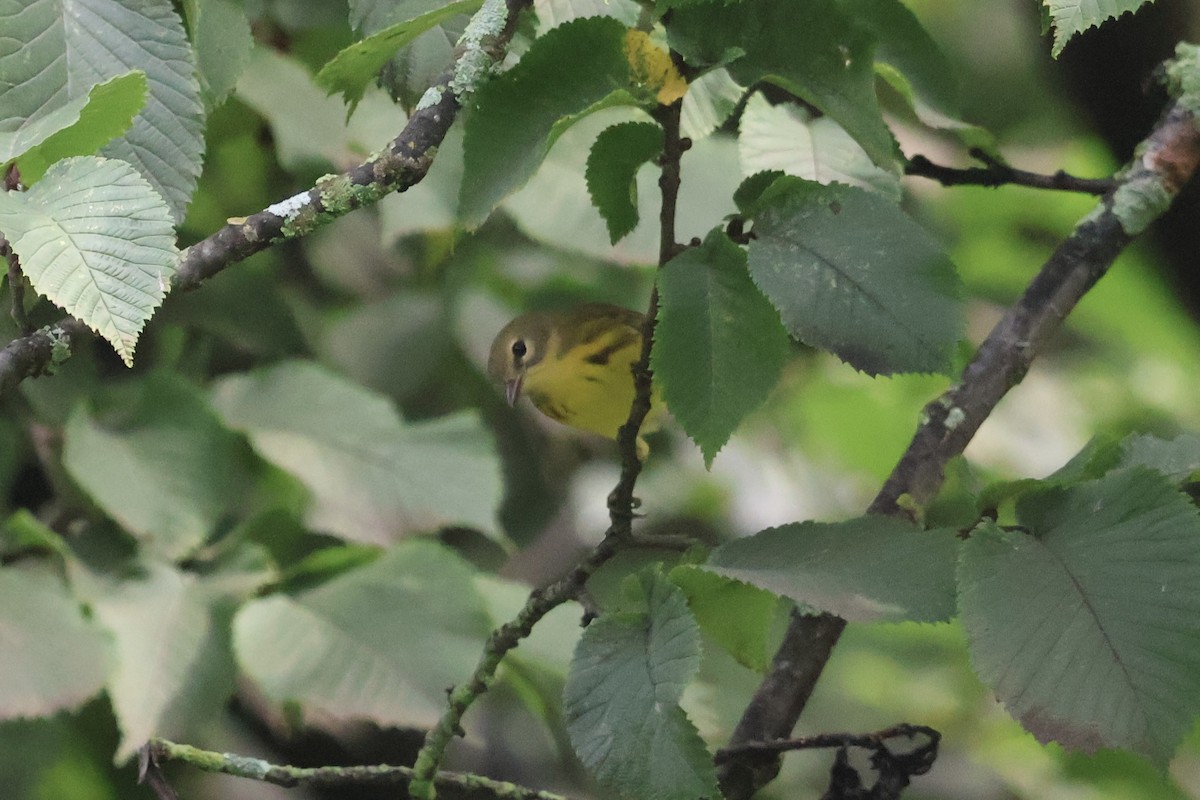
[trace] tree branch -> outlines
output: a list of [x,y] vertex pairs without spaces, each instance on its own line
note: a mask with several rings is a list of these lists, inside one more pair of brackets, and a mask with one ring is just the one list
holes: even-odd
[[904,168],[905,174],[933,179],[945,186],[970,185],[993,187],[1009,184],[1042,189],[1070,191],[1098,195],[1103,195],[1116,187],[1118,181],[1113,178],[1090,179],[1077,177],[1060,170],[1051,175],[1040,174],[1014,168],[997,160],[977,147],[969,151],[973,157],[984,163],[985,167],[955,168],[935,164],[923,155],[916,155],[906,161]]
[[[385,148],[348,172],[323,177],[310,189],[237,221],[231,221],[212,235],[186,249],[170,282],[173,290],[191,290],[226,267],[278,243],[300,237],[358,208],[372,204],[390,193],[405,191],[425,178],[438,148],[460,109],[462,101],[487,75],[491,66],[500,59],[514,31],[518,15],[532,0],[486,0],[460,39],[451,65],[429,88],[399,135]],[[45,373],[49,359],[28,358],[18,361],[0,361],[0,396],[25,378]],[[22,352],[44,353],[36,342],[17,339],[8,345]],[[62,319],[56,327],[67,327],[69,318]]]
[[[394,786],[404,789],[410,785],[414,775],[411,768],[390,765],[310,768],[275,765],[256,758],[203,750],[163,739],[153,739],[139,751],[141,764],[139,782],[151,784],[160,795],[170,797],[168,785],[157,768],[163,763],[179,761],[204,771],[260,781],[288,788],[304,785],[319,786]],[[563,796],[530,789],[507,782],[495,781],[476,775],[442,772],[433,779],[440,799],[447,800],[567,800]]]
[[[960,382],[926,407],[914,438],[869,508],[869,513],[910,516],[904,506],[925,505],[935,496],[943,482],[945,465],[964,448],[1004,395],[1022,379],[1032,361],[1084,294],[1102,277],[1125,246],[1163,212],[1200,165],[1200,130],[1190,110],[1175,104],[1137,150],[1138,155],[1119,176],[1116,186],[1054,252],[1019,300],[995,326],[961,376]],[[770,670],[752,698],[732,736],[728,749],[736,750],[748,742],[781,739],[790,734],[846,623],[830,615],[810,616],[794,615]],[[744,800],[776,776],[778,755],[749,752],[729,759],[720,769],[721,786],[728,800]]]

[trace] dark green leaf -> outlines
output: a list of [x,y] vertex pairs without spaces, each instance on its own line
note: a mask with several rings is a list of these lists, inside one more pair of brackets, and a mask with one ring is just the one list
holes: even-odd
[[432,725],[445,708],[446,688],[470,674],[491,625],[482,601],[472,586],[473,569],[452,552],[431,541],[416,540],[399,544],[370,565],[343,573],[320,587],[295,596],[276,595],[246,604],[234,621],[234,645],[239,664],[274,702],[297,701],[302,708],[336,720],[367,719],[382,725],[425,727]]
[[770,186],[771,202],[757,214],[749,254],[750,275],[777,308],[791,334],[807,344],[829,350],[858,369],[873,375],[901,372],[931,372],[947,368],[964,325],[959,281],[953,265],[927,233],[890,202],[875,194],[842,185],[827,186],[789,178]]
[[1092,0],[1088,3],[1077,0],[1043,0],[1050,14],[1054,34],[1054,42],[1051,54],[1056,58],[1060,55],[1067,42],[1074,36],[1106,21],[1134,11],[1141,7],[1148,0]]
[[775,384],[789,353],[789,342],[776,312],[748,276],[745,252],[719,230],[712,231],[702,246],[689,249],[670,261],[659,273],[660,308],[651,363],[667,405],[690,436],[700,445],[708,466],[744,417],[762,403]]
[[1135,750],[1164,766],[1200,709],[1200,514],[1163,476],[1143,468],[1114,471],[1100,480],[1024,495],[1017,504],[1017,517],[1026,532],[1002,530],[989,522],[976,531],[965,545],[959,566],[960,606],[976,670],[1023,726],[1038,738],[1088,752],[1113,747]]
[[900,0],[839,0],[840,5],[860,23],[869,29],[877,41],[876,70],[905,100],[923,123],[932,127],[953,130],[968,144],[974,146],[993,147],[992,137],[985,130],[960,121],[962,113],[957,71],[916,17]]
[[762,589],[690,565],[675,567],[670,573],[670,580],[682,589],[688,598],[688,605],[704,633],[723,647],[742,665],[759,672],[765,672],[770,663],[769,636],[779,602],[775,595]]
[[465,179],[461,189],[459,214],[466,225],[477,226],[506,195],[520,186],[532,175],[559,134],[579,115],[613,103],[631,103],[633,97],[625,91],[629,85],[630,65],[625,53],[625,26],[612,18],[589,18],[563,24],[537,39],[514,68],[486,84],[476,94],[464,134]]
[[956,532],[947,529],[921,530],[901,521],[885,517],[869,516],[838,523],[795,523],[765,530],[752,536],[730,542],[714,551],[705,567],[717,573],[771,591],[809,607],[841,616],[850,621],[902,621],[937,622],[949,620],[954,614],[954,565],[957,547]]
[[1200,434],[1192,433],[1184,433],[1169,441],[1149,435],[1130,436],[1122,444],[1123,452],[1117,466],[1122,467],[1144,466],[1161,473],[1174,482],[1186,480],[1200,470]]
[[[367,86],[375,80],[380,71],[396,53],[432,27],[461,14],[475,12],[483,0],[459,0],[430,10],[413,17],[399,20],[342,50],[320,70],[316,77],[316,83],[330,93],[340,92],[347,105],[347,117],[353,113]],[[416,11],[420,5],[411,8]]]
[[836,120],[880,167],[890,168],[896,160],[896,146],[879,110],[874,87],[873,39],[869,32],[839,8],[836,0],[748,0],[730,5],[717,0],[706,4],[689,4],[672,12],[668,26],[668,42],[694,66],[702,68],[726,65],[732,77],[746,87],[763,80],[781,86]]
[[592,148],[587,162],[586,177],[589,192],[593,203],[605,219],[613,245],[634,229],[638,221],[636,174],[640,166],[659,155],[663,144],[663,131],[657,124],[630,122],[608,127],[598,136]]
[[576,650],[564,695],[568,732],[579,759],[605,788],[624,797],[652,800],[694,800],[719,797],[711,755],[679,705],[683,690],[697,672],[700,660],[700,633],[682,592],[659,574],[644,576],[643,589],[648,611],[600,617],[587,627]]
[[761,208],[761,201],[764,195],[773,184],[786,175],[782,170],[775,169],[755,173],[744,179],[735,192],[733,198],[741,215],[749,217],[754,216]]

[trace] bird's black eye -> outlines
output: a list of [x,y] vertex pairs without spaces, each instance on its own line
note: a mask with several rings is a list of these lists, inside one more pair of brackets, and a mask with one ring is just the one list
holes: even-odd
[[525,356],[527,352],[527,348],[525,342],[519,339],[514,341],[511,347],[512,352],[518,361]]

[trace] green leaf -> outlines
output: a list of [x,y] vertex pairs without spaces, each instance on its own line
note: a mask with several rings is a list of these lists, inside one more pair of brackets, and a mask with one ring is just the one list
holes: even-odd
[[558,136],[580,115],[614,103],[627,104],[633,100],[626,90],[630,82],[630,66],[625,54],[625,26],[612,18],[588,18],[563,24],[536,40],[514,68],[484,85],[475,95],[464,133],[464,180],[461,190],[459,212],[464,224],[475,228],[507,194],[520,187],[533,174]]
[[0,40],[0,164],[5,163],[75,120],[87,101],[83,96],[70,97],[67,92],[67,62],[62,54],[63,27],[59,3],[44,1],[31,3],[8,3],[0,7],[0,28],[5,34]]
[[791,334],[807,344],[826,349],[858,369],[872,375],[902,372],[929,372],[947,369],[964,325],[959,281],[953,265],[927,233],[889,201],[859,189],[839,185],[823,186],[786,177],[770,188],[775,200],[757,214],[749,254],[749,270],[755,282],[776,307]]
[[746,253],[719,230],[714,230],[700,247],[690,248],[667,263],[659,273],[660,307],[651,364],[668,407],[694,441],[700,445],[708,466],[746,415],[759,406],[771,391],[790,352],[789,340],[774,309],[752,282],[746,270]]
[[725,65],[735,81],[747,87],[764,80],[792,92],[838,122],[859,144],[876,164],[890,169],[896,160],[896,144],[882,118],[874,88],[873,37],[833,0],[748,0],[734,4],[715,2],[690,4],[675,10],[667,23],[668,41],[692,65],[701,69]]
[[898,174],[876,166],[858,144],[830,117],[813,117],[807,109],[793,104],[771,105],[762,94],[755,92],[747,101],[740,120],[738,143],[740,160],[744,174],[752,174],[767,171],[778,171],[824,184],[837,182],[875,191],[897,203],[901,200],[902,191]]
[[59,579],[50,574],[6,567],[0,569],[0,628],[3,632],[4,645],[0,651],[0,719],[45,716],[80,706],[104,687],[109,655],[108,643],[100,628],[83,614],[76,601],[70,597]]
[[537,35],[541,36],[555,27],[578,18],[597,17],[611,17],[618,20],[627,27],[636,27],[641,13],[641,6],[634,0],[534,0],[533,7],[537,17]]
[[42,551],[64,557],[68,555],[69,549],[62,536],[40,520],[28,508],[19,508],[0,524],[0,559],[5,559],[12,554],[33,550]]
[[602,616],[588,626],[577,647],[564,693],[568,733],[580,760],[602,786],[624,797],[657,800],[691,800],[720,797],[710,753],[679,705],[683,690],[696,674],[700,660],[700,633],[681,591],[660,575],[642,576],[647,612]]
[[1095,27],[1106,21],[1135,11],[1148,1],[1146,0],[1060,0],[1041,0],[1049,10],[1054,34],[1054,41],[1051,53],[1054,58],[1058,57],[1069,40],[1074,36],[1090,28]]
[[779,600],[774,594],[742,582],[730,579],[691,565],[677,566],[669,574],[670,580],[687,595],[688,605],[704,633],[724,648],[742,665],[758,672],[765,672],[771,661],[770,634]]
[[204,116],[194,58],[180,19],[169,0],[76,0],[66,18],[64,51],[73,54],[69,60],[72,82],[95,83],[137,68],[145,71],[149,82],[149,98],[126,135],[104,147],[103,154],[131,163],[167,203],[174,222],[182,221],[202,167]]
[[435,723],[445,707],[446,688],[469,675],[490,628],[483,602],[471,585],[473,571],[465,562],[442,546],[426,540],[400,543],[373,564],[343,574],[316,589],[293,596],[277,595],[247,603],[234,620],[234,644],[239,664],[270,698],[279,703],[294,701],[307,711],[338,720],[365,719],[384,725],[427,727]]
[[[524,234],[551,247],[585,254],[604,262],[642,265],[656,262],[659,254],[659,209],[662,197],[656,180],[643,180],[638,183],[639,224],[634,231],[613,246],[603,219],[597,213],[589,195],[584,175],[592,144],[601,131],[615,123],[644,120],[641,112],[628,107],[608,109],[585,117],[564,132],[528,183],[502,203],[504,211],[513,218]],[[735,210],[731,197],[739,178],[735,143],[730,137],[710,136],[694,143],[681,162],[681,184],[689,188],[678,197],[677,238],[682,241],[703,237]]]
[[1122,455],[1117,466],[1124,467],[1145,466],[1158,472],[1175,482],[1187,480],[1200,470],[1200,433],[1184,433],[1168,441],[1149,435],[1130,436],[1122,444]]
[[958,541],[956,532],[948,529],[923,530],[889,517],[868,516],[837,523],[803,522],[771,528],[715,549],[704,568],[789,598],[805,606],[840,616],[849,621],[899,621],[938,622],[950,620],[954,613],[954,566]]
[[122,161],[79,156],[56,163],[28,192],[0,192],[0,226],[21,259],[22,270],[37,291],[89,326],[111,343],[126,365],[131,365],[139,333],[165,296],[178,259],[169,211],[159,196],[134,169]]
[[76,406],[64,430],[63,465],[71,476],[106,513],[163,558],[176,559],[189,555],[217,530],[218,525],[234,511],[248,480],[243,447],[234,435],[225,430],[197,390],[179,378],[157,372],[142,383],[112,393],[97,404]]
[[1115,747],[1139,751],[1164,768],[1179,740],[1192,728],[1200,702],[1200,514],[1163,476],[1143,468],[1115,471],[1101,479],[1024,496],[1017,504],[1017,519],[1027,532],[1002,530],[990,522],[976,530],[963,548],[958,571],[960,606],[975,669],[1022,725],[1042,742],[1056,741],[1069,748],[1087,751]]
[[178,737],[195,732],[202,725],[219,717],[234,688],[234,667],[227,628],[214,619],[202,583],[169,565],[150,563],[139,576],[117,580],[77,571],[72,582],[78,592],[89,604],[101,624],[113,635],[115,656],[106,687],[122,735],[113,762],[124,763],[152,736]]
[[899,0],[839,0],[840,5],[860,23],[870,30],[877,43],[875,68],[879,75],[900,94],[923,123],[935,128],[955,131],[962,140],[971,146],[994,147],[993,137],[985,130],[961,121],[962,112],[957,70],[912,12]]
[[[22,154],[18,161],[22,182],[27,185],[33,184],[43,176],[51,164],[68,157],[93,154],[113,139],[127,131],[136,115],[145,106],[148,90],[146,74],[138,69],[92,87],[88,95],[76,99],[87,103],[77,114],[71,114],[73,121],[51,134]],[[77,101],[67,104],[73,106]]]
[[231,92],[249,61],[254,42],[246,12],[239,0],[185,0],[184,7],[198,68],[198,75],[204,90],[206,104],[210,109],[220,104]]
[[680,131],[681,135],[695,141],[707,136],[723,124],[734,113],[746,90],[731,78],[726,69],[714,69],[689,82],[681,107]]
[[460,14],[472,13],[480,7],[482,0],[458,0],[408,19],[402,19],[343,49],[318,72],[315,82],[329,93],[340,92],[347,105],[347,117],[352,115],[366,88],[400,49],[408,45],[427,30]]
[[613,244],[632,231],[638,222],[636,174],[641,165],[655,158],[661,152],[663,144],[663,130],[655,123],[627,122],[605,129],[597,138],[588,157],[586,176],[588,190],[594,204],[604,218]]
[[299,362],[286,362],[253,373],[227,378],[215,388],[213,403],[229,427],[244,432],[259,455],[299,479],[313,495],[306,521],[311,527],[352,541],[387,545],[406,535],[449,525],[467,525],[499,539],[495,518],[502,492],[499,466],[488,433],[475,414],[465,413],[407,426],[388,400],[315,365]]

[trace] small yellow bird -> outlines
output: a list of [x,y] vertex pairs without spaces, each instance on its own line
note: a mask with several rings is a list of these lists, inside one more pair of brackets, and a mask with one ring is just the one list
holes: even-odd
[[[636,393],[631,367],[641,356],[643,315],[618,306],[594,303],[563,311],[543,311],[528,313],[514,319],[497,334],[490,351],[488,373],[496,382],[503,382],[507,401],[513,406],[523,392],[543,414],[564,424],[615,439],[619,428],[626,423]],[[651,410],[642,425],[637,444],[639,459],[644,459],[650,450],[641,435],[658,429],[663,406],[657,391],[653,392]]]

